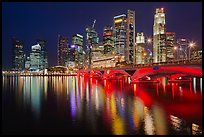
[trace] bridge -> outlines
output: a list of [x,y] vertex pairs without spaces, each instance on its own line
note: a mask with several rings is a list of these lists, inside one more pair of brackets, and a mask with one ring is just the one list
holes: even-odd
[[156,68],[153,67],[141,68],[136,69],[136,72],[131,76],[131,80],[132,82],[136,82],[140,80],[139,79],[146,77],[144,76],[157,75],[170,75],[172,80],[182,76],[191,76],[202,77],[202,67],[197,65],[183,65],[181,66],[159,66]]
[[130,77],[132,83],[137,82],[141,79],[147,77],[155,75],[158,76],[167,76],[172,80],[174,80],[179,77],[184,76],[189,76],[202,77],[202,65],[200,64],[179,64],[181,65],[175,64],[168,64],[164,65],[155,65],[143,67],[122,68],[109,68],[101,69],[81,70],[77,73],[84,76],[97,77],[104,79],[120,79]]

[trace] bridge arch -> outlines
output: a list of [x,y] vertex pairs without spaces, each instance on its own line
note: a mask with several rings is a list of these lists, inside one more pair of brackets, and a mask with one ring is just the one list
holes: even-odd
[[202,69],[201,67],[185,66],[159,66],[158,70],[154,70],[152,67],[146,68],[142,68],[136,69],[136,71],[131,78],[132,82],[137,81],[141,78],[142,78],[149,75],[158,74],[183,74],[191,76],[195,76],[202,77]]
[[123,70],[105,70],[103,75],[102,78],[105,79],[115,79],[125,76],[129,77],[132,76],[125,71]]

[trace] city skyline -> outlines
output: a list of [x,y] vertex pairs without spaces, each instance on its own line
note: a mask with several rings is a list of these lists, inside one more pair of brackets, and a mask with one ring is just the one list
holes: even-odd
[[63,35],[68,37],[69,44],[71,44],[72,34],[80,34],[85,36],[85,26],[91,26],[96,18],[95,29],[98,33],[99,41],[102,42],[103,28],[107,25],[113,26],[113,18],[114,16],[126,13],[128,9],[135,11],[135,19],[136,33],[142,31],[146,37],[153,37],[153,25],[155,10],[157,8],[163,7],[166,15],[166,25],[167,31],[176,32],[176,39],[184,37],[190,40],[194,40],[199,47],[202,48],[202,34],[201,32],[202,28],[201,3],[192,3],[186,2],[172,3],[164,2],[160,3],[144,2],[131,2],[125,3],[117,2],[96,2],[98,3],[90,2],[81,2],[76,3],[72,2],[60,3],[30,3],[19,3],[2,3],[2,41],[3,46],[2,51],[2,60],[3,68],[11,68],[11,49],[12,45],[11,38],[14,36],[22,42],[24,43],[24,51],[28,56],[31,46],[36,44],[36,39],[43,39],[47,41],[48,58],[49,66],[57,65],[57,40],[58,34]]

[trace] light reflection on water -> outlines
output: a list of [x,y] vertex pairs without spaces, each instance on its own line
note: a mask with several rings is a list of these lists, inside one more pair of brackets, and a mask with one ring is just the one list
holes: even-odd
[[[200,78],[184,84],[174,83],[169,83],[165,77],[160,78],[160,83],[147,85],[141,84],[129,84],[129,81],[103,80],[92,78],[72,76],[68,77],[64,76],[57,76],[53,77],[3,77],[3,98],[7,98],[4,101],[5,105],[9,96],[11,98],[14,93],[14,99],[18,108],[29,109],[33,116],[40,122],[40,119],[45,111],[49,111],[46,104],[53,103],[53,109],[57,111],[56,119],[71,119],[71,122],[68,122],[67,125],[73,124],[84,125],[87,127],[88,133],[97,134],[103,133],[104,134],[117,134],[115,135],[130,134],[164,135],[171,134],[202,134],[202,123],[198,123],[202,118],[202,83]],[[195,112],[190,112],[188,111],[193,108]],[[7,92],[11,92],[8,97]],[[75,134],[79,133],[77,130]]]

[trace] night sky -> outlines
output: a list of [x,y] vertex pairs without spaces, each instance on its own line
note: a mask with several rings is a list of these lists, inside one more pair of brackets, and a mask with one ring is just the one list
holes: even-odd
[[68,37],[70,45],[71,41],[72,35],[77,33],[82,34],[85,38],[85,26],[93,24],[94,19],[96,19],[95,28],[99,36],[99,41],[102,41],[102,37],[103,27],[106,25],[112,25],[114,15],[127,14],[128,9],[136,11],[136,32],[144,32],[145,36],[152,37],[153,31],[153,21],[156,8],[163,7],[166,15],[166,25],[167,31],[171,31],[176,33],[176,37],[179,38],[183,37],[196,42],[196,45],[202,48],[202,3],[200,2],[137,2],[63,2],[58,3],[56,2],[51,3],[37,2],[38,3],[30,2],[16,2],[18,3],[10,2],[4,2],[2,5],[2,64],[3,68],[11,68],[11,38],[14,36],[24,43],[24,50],[27,55],[31,52],[31,46],[36,44],[36,39],[43,39],[47,41],[48,59],[49,66],[57,65],[57,35],[60,34]]

